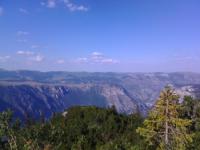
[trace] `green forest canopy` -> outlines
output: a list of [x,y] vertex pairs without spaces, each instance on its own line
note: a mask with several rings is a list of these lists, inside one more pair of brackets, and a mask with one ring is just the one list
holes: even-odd
[[[148,117],[144,119],[138,114],[125,115],[123,114],[118,114],[114,107],[106,109],[99,108],[91,106],[83,107],[72,107],[63,114],[61,113],[56,114],[48,121],[41,117],[41,121],[35,121],[28,117],[23,126],[18,119],[12,121],[12,112],[10,111],[0,112],[0,136],[1,138],[0,149],[27,150],[77,150],[147,150],[153,150],[161,148],[155,143],[162,142],[162,138],[152,139],[151,145],[146,139],[146,136],[140,132],[135,132],[142,129],[150,129],[144,124],[153,118],[152,116],[158,119],[159,117],[155,115],[158,109],[154,108],[151,110]],[[187,120],[191,123],[182,126],[189,135],[191,135],[192,140],[182,147],[182,149],[200,150],[200,102],[190,97],[185,97],[183,103],[179,104],[176,110],[176,117],[183,120]],[[158,132],[154,134],[158,134],[160,129],[163,129],[163,126],[158,126]],[[162,103],[158,100],[155,106]],[[162,92],[160,98],[162,100]],[[156,131],[154,127],[153,131]],[[165,146],[164,149],[168,149]]]

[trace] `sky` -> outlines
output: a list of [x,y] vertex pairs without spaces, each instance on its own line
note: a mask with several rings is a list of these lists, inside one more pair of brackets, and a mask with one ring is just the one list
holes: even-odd
[[198,0],[0,0],[0,68],[11,70],[19,70],[23,69],[45,71],[78,71],[101,72],[186,72],[200,72],[200,1]]

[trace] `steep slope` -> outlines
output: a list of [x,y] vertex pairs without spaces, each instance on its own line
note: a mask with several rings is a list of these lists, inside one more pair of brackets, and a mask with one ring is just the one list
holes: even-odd
[[[165,86],[169,84],[173,85],[182,96],[187,95],[200,97],[200,74],[196,73],[98,73],[76,72],[77,73],[69,72],[48,72],[26,71],[14,71],[0,70],[0,111],[10,107],[16,111],[19,116],[27,112],[34,114],[37,118],[42,111],[48,118],[53,112],[62,111],[66,108],[77,105],[93,105],[101,107],[109,107],[114,105],[119,112],[128,113],[139,111],[144,114],[148,111],[148,110],[155,102],[160,92]],[[191,91],[186,87],[190,87]]]
[[127,95],[123,89],[119,87],[106,84],[107,85],[93,85],[89,84],[75,85],[63,85],[41,84],[35,84],[31,84],[13,85],[6,84],[8,85],[0,85],[0,101],[1,103],[0,110],[5,110],[6,108],[10,108],[17,112],[16,115],[21,117],[25,115],[26,113],[30,114],[36,118],[40,117],[41,113],[44,113],[46,117],[50,117],[53,112],[60,112],[69,107],[79,105],[94,105],[100,107],[110,107],[114,105],[119,112],[124,113],[131,113],[137,110],[137,104]]

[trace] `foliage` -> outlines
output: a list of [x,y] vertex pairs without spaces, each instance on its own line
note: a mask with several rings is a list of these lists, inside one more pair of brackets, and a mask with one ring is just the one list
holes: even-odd
[[[136,128],[141,125],[143,120],[138,114],[128,115],[130,116],[119,114],[116,112],[115,108],[103,109],[91,106],[88,107],[73,107],[63,114],[57,114],[52,117],[49,121],[45,122],[33,122],[33,124],[28,123],[28,125],[24,125],[20,127],[17,120],[12,126],[9,126],[9,130],[12,130],[15,138],[16,147],[12,150],[38,150],[42,149],[63,150],[69,149],[76,150],[95,150],[93,149],[102,150],[100,149],[109,150],[111,149],[116,150],[134,150],[138,148],[144,146],[140,137],[135,131]],[[5,131],[3,135],[9,136]],[[11,149],[7,144],[6,146],[7,149]],[[8,144],[11,142],[9,139]]]
[[92,106],[73,107],[61,114],[61,113],[54,114],[50,120],[46,121],[43,114],[39,120],[40,121],[36,121],[27,114],[26,120],[22,123],[17,119],[12,119],[12,112],[8,110],[0,113],[0,149],[3,150],[153,150],[157,149],[172,150],[183,150],[187,149],[192,150],[200,150],[200,101],[188,96],[184,97],[183,102],[179,103],[179,98],[171,88],[167,87],[161,94],[155,105],[149,113],[148,117],[144,121],[140,114],[134,114],[128,115],[118,114],[114,106],[113,107],[106,109],[99,108]]
[[192,126],[190,128],[190,132],[195,133],[194,135],[192,144],[188,145],[188,149],[193,150],[200,150],[200,141],[199,143],[200,139],[200,101],[193,98],[189,96],[186,96],[184,99],[183,104],[182,102],[183,107],[182,111],[180,113],[182,114],[182,118],[186,118],[192,120]]
[[167,149],[172,150],[172,149],[179,150],[185,150],[188,144],[192,142],[192,135],[188,133],[188,128],[191,124],[191,120],[183,118],[180,117],[181,104],[179,102],[179,98],[177,94],[169,87],[166,87],[164,91],[161,92],[159,100],[156,103],[154,107],[150,112],[148,117],[144,122],[143,127],[138,127],[137,132],[144,136],[146,141],[147,141],[150,146],[155,146],[156,149],[160,149],[163,150]]

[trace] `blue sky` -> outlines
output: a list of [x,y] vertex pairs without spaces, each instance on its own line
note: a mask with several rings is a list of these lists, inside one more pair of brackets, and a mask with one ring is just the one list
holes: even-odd
[[200,13],[200,0],[13,0],[0,0],[0,68],[9,69],[23,69],[47,71],[51,70],[78,71],[90,71],[137,72],[156,72],[161,71],[165,72],[184,71],[200,72]]

